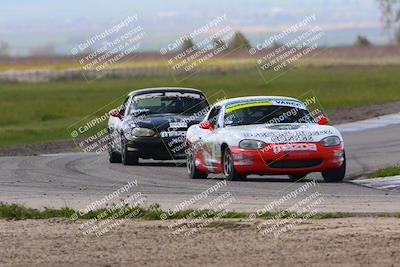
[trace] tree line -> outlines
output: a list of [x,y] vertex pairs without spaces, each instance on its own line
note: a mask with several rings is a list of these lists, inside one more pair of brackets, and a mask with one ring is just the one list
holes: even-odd
[[[249,41],[241,32],[237,31],[229,41],[227,44],[223,39],[219,38],[213,38],[212,41],[212,45],[214,49],[222,48],[226,47],[225,49],[227,50],[246,49],[248,50],[251,46]],[[196,45],[194,44],[192,39],[190,38],[185,38],[180,48],[180,51],[185,51],[189,49],[193,48],[197,49]]]

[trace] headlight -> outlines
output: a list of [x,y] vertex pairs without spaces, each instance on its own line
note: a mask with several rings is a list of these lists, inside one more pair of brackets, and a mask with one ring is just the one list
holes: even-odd
[[325,147],[332,146],[336,146],[341,144],[341,141],[339,137],[335,136],[330,136],[328,137],[327,137],[321,140],[320,143],[323,146],[327,146]]
[[240,140],[239,146],[240,148],[245,149],[261,149],[267,146],[267,144],[265,142],[257,140],[246,139],[241,141]]
[[133,136],[140,137],[148,137],[153,136],[155,135],[155,131],[151,129],[145,128],[133,128],[131,133]]

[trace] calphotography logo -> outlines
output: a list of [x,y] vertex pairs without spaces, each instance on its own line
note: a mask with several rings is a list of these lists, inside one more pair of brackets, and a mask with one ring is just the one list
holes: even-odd
[[[227,181],[221,181],[189,199],[183,201],[177,204],[167,212],[160,215],[161,220],[165,220],[169,218],[173,218],[186,210],[192,210],[181,218],[171,222],[168,226],[169,229],[174,236],[181,235],[185,237],[189,237],[197,233],[206,228],[213,223],[217,223],[228,214],[230,205],[236,200],[232,193],[228,191],[222,193],[220,189],[224,189],[227,185]],[[218,193],[217,197],[212,197]]]
[[193,205],[197,202],[201,200],[206,199],[211,193],[216,192],[222,187],[226,187],[227,183],[226,181],[221,181],[219,182],[205,190],[189,199],[177,204],[172,210],[168,211],[168,215],[171,216],[180,211],[188,208]]
[[136,179],[129,182],[116,190],[89,204],[70,217],[71,220],[76,220],[80,218],[84,218],[92,213],[98,214],[89,220],[83,222],[78,226],[84,236],[93,235],[97,237],[100,237],[121,225],[128,220],[141,216],[147,200],[146,196],[142,192],[135,190],[138,186],[138,182]]
[[199,208],[194,210],[185,216],[181,219],[175,221],[168,226],[174,236],[181,235],[185,237],[189,237],[199,232],[214,223],[217,223],[228,214],[229,210],[229,206],[235,201],[235,197],[229,192],[225,192],[225,193],[209,201],[204,204]]
[[256,44],[255,47],[250,49],[249,53],[256,61],[260,73],[265,81],[271,81],[281,75],[291,67],[298,63],[303,57],[310,56],[317,53],[318,49],[323,41],[323,37],[325,37],[325,33],[320,26],[316,25],[317,19],[316,14],[310,14],[300,21],[291,25],[280,32],[271,36]]
[[260,209],[259,209],[254,213],[250,214],[249,219],[253,220],[258,217],[269,217],[265,220],[257,223],[257,231],[265,238],[278,238],[287,233],[296,226],[303,223],[317,214],[319,210],[320,206],[324,204],[325,200],[324,196],[317,189],[315,180],[308,182],[292,191],[283,195],[278,199],[273,200]]
[[[107,152],[110,145],[119,145],[121,141],[120,135],[115,132],[110,132],[107,126],[110,116],[109,110],[113,108],[118,105],[122,98],[120,97],[106,105],[94,112],[84,117],[78,121],[67,127],[67,131],[72,138],[75,144],[80,151],[85,152],[92,152],[98,154],[102,153]],[[122,109],[125,107],[122,105],[118,108]]]
[[215,71],[219,68],[218,59],[231,53],[241,48],[245,45],[240,37],[230,25],[229,19],[225,13],[210,20],[206,23],[196,28],[192,31],[179,37],[168,44],[167,46],[160,49],[160,53],[166,60],[172,75],[176,81],[181,81],[202,70],[207,72],[211,71]]
[[115,24],[94,35],[71,49],[71,53],[76,59],[81,67],[83,74],[87,81],[91,81],[100,77],[106,74],[106,72],[112,68],[117,68],[124,60],[131,59],[135,56],[136,53],[142,49],[142,41],[146,38],[147,33],[142,26],[138,14],[133,14],[121,19]]

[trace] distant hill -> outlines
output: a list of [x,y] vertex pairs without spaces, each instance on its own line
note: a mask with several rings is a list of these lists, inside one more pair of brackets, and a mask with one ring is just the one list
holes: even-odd
[[366,35],[373,43],[380,44],[386,43],[388,39],[380,28],[379,10],[375,0],[289,0],[285,1],[277,0],[238,0],[234,1],[228,0],[215,1],[215,0],[190,1],[172,0],[168,1],[160,0],[115,0],[111,1],[97,0],[88,0],[84,1],[72,0],[57,1],[51,0],[2,0],[0,11],[0,39],[9,42],[13,54],[23,55],[29,53],[31,47],[43,46],[50,43],[54,44],[58,53],[68,53],[73,46],[94,34],[100,32],[129,15],[138,13],[141,26],[149,33],[143,45],[142,50],[157,50],[180,36],[202,25],[210,19],[223,14],[227,14],[227,24],[233,28],[241,30],[252,43],[260,42],[267,35],[279,31],[289,25],[298,22],[307,15],[316,14],[317,18],[316,24],[321,26],[326,33],[324,40],[324,45],[340,45],[353,43],[358,34]]

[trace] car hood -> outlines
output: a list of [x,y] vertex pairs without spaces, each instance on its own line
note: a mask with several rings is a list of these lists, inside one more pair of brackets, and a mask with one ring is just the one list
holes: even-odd
[[194,116],[195,115],[167,114],[155,114],[153,115],[147,115],[135,117],[133,116],[126,120],[127,128],[129,125],[131,129],[133,127],[137,127],[148,128],[153,129],[159,132],[164,131],[186,131],[188,127],[192,125],[197,124],[202,121],[204,117]]
[[319,142],[324,138],[330,136],[338,136],[343,141],[342,137],[338,130],[331,126],[312,124],[272,124],[268,125],[262,124],[256,125],[234,126],[229,126],[224,129],[237,142],[244,139],[254,139],[263,141],[267,143],[301,142]]

